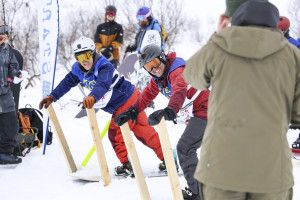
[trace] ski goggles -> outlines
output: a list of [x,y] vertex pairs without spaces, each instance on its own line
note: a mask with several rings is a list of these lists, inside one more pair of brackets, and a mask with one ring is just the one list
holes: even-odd
[[82,61],[87,61],[87,62],[91,60],[92,56],[92,52],[90,51],[87,52],[79,55],[75,55],[75,59],[80,63],[84,62]]
[[108,11],[107,10],[106,15],[110,15],[115,16],[115,12],[113,11]]
[[7,25],[4,25],[0,26],[0,35],[8,35],[8,26]]
[[142,21],[146,19],[146,16],[144,15],[137,15],[136,18],[137,20]]
[[152,72],[154,68],[155,69],[159,68],[159,67],[161,63],[161,61],[157,58],[155,58],[155,59],[145,64],[144,67],[148,72]]
[[0,42],[1,42],[6,39],[9,38],[5,35],[0,35]]

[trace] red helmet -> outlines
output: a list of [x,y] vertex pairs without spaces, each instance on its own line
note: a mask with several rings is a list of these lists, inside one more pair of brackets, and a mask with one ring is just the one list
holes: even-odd
[[284,31],[288,30],[290,26],[290,22],[288,18],[283,16],[280,16],[279,19],[279,21],[277,29],[279,29],[283,31]]

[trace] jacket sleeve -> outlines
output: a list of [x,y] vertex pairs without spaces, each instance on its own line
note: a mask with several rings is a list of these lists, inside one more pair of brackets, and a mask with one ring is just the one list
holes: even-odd
[[172,93],[169,102],[168,107],[172,108],[176,113],[180,110],[186,98],[187,94],[187,89],[188,85],[183,78],[182,74],[184,70],[184,67],[182,66],[173,71],[169,74],[169,81],[171,84],[172,89]]
[[74,74],[71,72],[69,72],[65,77],[51,93],[50,95],[54,98],[55,102],[56,101],[66,94],[71,88],[76,86],[80,81],[78,77]]
[[147,86],[139,96],[135,103],[134,102],[133,107],[137,108],[139,112],[143,111],[152,101],[158,95],[159,91],[158,85],[157,84],[152,77],[151,80],[149,84]]
[[111,43],[114,49],[116,49],[122,46],[123,44],[123,30],[122,25],[119,25],[118,29],[119,29],[116,36],[115,40]]
[[112,84],[114,70],[115,70],[112,64],[108,63],[101,66],[98,71],[98,75],[95,86],[94,87],[90,93],[89,95],[94,96],[96,100],[96,102],[102,98],[108,91],[110,88]]
[[100,33],[101,27],[99,26],[101,25],[97,26],[96,32],[94,36],[94,40],[97,52],[99,53],[101,48],[102,48],[103,45],[100,37]]
[[19,69],[19,65],[17,60],[14,54],[12,49],[9,47],[8,46],[10,52],[11,58],[10,56],[9,69],[9,77],[13,79],[13,77],[16,77],[14,76],[18,77],[21,73],[21,71]]

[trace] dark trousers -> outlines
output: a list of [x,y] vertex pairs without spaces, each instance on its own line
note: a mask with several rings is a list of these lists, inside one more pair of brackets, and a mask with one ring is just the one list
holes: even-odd
[[203,137],[207,122],[207,120],[204,120],[197,117],[192,117],[189,121],[189,122],[180,139],[178,142],[177,147],[177,152],[179,160],[179,163],[183,171],[185,179],[187,180],[187,184],[189,188],[194,194],[198,194],[199,190],[198,181],[194,179],[194,175],[198,162],[197,149],[199,149],[201,145]]
[[13,112],[3,113],[0,114],[0,153],[10,154],[14,152],[14,149],[17,143],[18,124],[17,120],[16,113],[14,110]]

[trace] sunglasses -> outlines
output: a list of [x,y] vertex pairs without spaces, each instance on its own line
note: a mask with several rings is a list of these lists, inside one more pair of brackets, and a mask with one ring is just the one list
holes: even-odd
[[8,35],[8,26],[7,25],[4,25],[0,26],[0,35]]
[[138,20],[142,21],[146,19],[146,16],[144,15],[138,15],[136,16],[137,20]]
[[115,12],[113,11],[108,11],[107,10],[106,15],[110,15],[115,16]]
[[154,68],[155,69],[159,68],[159,67],[161,63],[161,61],[157,58],[155,58],[155,59],[145,64],[144,67],[148,72],[152,72]]
[[83,61],[87,61],[87,62],[91,60],[92,56],[92,52],[90,51],[87,52],[76,56],[75,55],[76,60],[81,64]]

